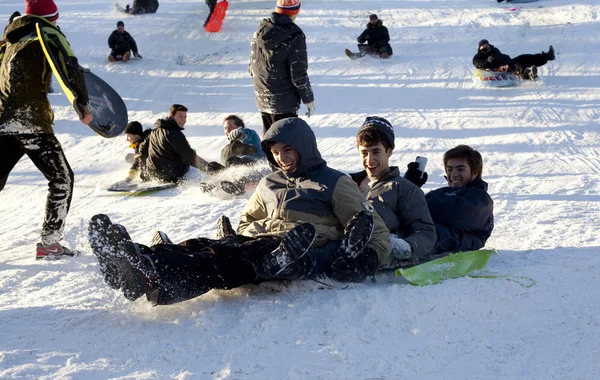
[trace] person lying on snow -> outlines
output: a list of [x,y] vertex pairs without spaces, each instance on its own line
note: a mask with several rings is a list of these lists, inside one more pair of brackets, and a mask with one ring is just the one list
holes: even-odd
[[404,260],[423,257],[434,248],[436,237],[434,224],[431,218],[423,192],[410,181],[400,176],[399,167],[389,167],[389,161],[394,149],[394,132],[392,124],[385,118],[368,116],[356,135],[356,142],[364,170],[350,175],[356,184],[383,220],[391,234],[390,239],[392,248],[389,266],[394,267],[398,260]]
[[514,58],[500,52],[500,50],[494,46],[489,44],[488,40],[484,39],[478,43],[478,52],[473,58],[473,64],[476,68],[481,70],[498,71],[504,72],[508,71],[525,80],[533,80],[537,79],[537,68],[544,65],[549,61],[555,60],[555,52],[553,46],[550,46],[548,52],[544,52],[536,54],[526,54],[520,55]]
[[164,305],[188,300],[201,295],[212,289],[228,289],[272,279],[302,279],[326,276],[339,281],[362,281],[368,276],[375,274],[378,268],[387,265],[390,251],[389,232],[382,220],[362,195],[349,176],[328,167],[317,148],[316,138],[308,124],[300,118],[289,118],[275,122],[265,135],[261,146],[269,161],[280,169],[263,178],[242,213],[237,233],[233,232],[227,218],[222,218],[221,238],[216,240],[205,238],[192,239],[176,245],[170,244],[167,235],[160,232],[154,240],[158,244],[148,247],[132,242],[125,228],[111,222],[107,215],[97,215],[92,218],[89,229],[90,244],[99,262],[103,277],[110,287],[121,290],[126,298],[133,301],[144,295],[154,304]]
[[371,14],[365,30],[363,32],[357,39],[359,52],[357,53],[353,53],[348,49],[345,50],[345,54],[352,59],[362,58],[366,55],[376,56],[385,59],[390,57],[393,53],[391,46],[389,44],[390,39],[388,30],[378,18],[376,14]]

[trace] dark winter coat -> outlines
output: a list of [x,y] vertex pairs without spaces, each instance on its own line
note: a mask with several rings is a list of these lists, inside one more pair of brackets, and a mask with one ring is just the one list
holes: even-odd
[[384,47],[390,47],[389,43],[390,39],[388,29],[382,24],[384,23],[379,19],[376,25],[372,25],[371,23],[367,23],[366,29],[362,33],[356,40],[361,44],[366,42],[368,45],[378,49]]
[[8,26],[2,39],[6,43],[0,47],[0,134],[53,133],[52,125],[54,116],[47,94],[50,83],[52,72],[37,36],[35,25],[39,23],[48,36],[49,49],[64,70],[63,74],[68,84],[78,95],[74,108],[82,116],[89,102],[85,80],[79,68],[78,62],[64,36],[60,30],[42,17],[27,15],[15,19]]
[[207,5],[216,4],[217,4],[217,0],[205,0],[205,2]]
[[129,12],[131,14],[157,13],[156,12],[159,6],[158,0],[134,0],[133,5]]
[[138,52],[137,44],[131,35],[126,31],[121,34],[118,30],[114,30],[109,37],[108,42],[109,47],[115,52],[122,54],[131,50],[133,53],[137,54]]
[[228,166],[228,163],[231,158],[236,157],[248,162],[256,161],[266,158],[260,146],[261,141],[259,136],[254,130],[246,128],[240,128],[244,131],[238,135],[239,137],[231,142],[222,149],[221,154],[221,161],[223,165]]
[[486,50],[485,49],[478,52],[473,58],[473,64],[477,69],[484,70],[497,70],[500,66],[508,65],[511,60],[510,56],[502,53],[497,48],[490,44],[490,49]]
[[[372,209],[350,177],[336,170],[329,168],[318,151],[315,136],[308,124],[299,118],[290,118],[275,122],[265,135],[262,144],[268,159],[273,165],[277,165],[269,148],[268,142],[280,142],[291,146],[299,153],[301,161],[298,167],[292,172],[277,171],[262,178],[242,213],[238,233],[250,236],[281,234],[304,222],[314,224],[317,234],[315,245],[320,246],[331,240],[341,240],[345,226],[357,212]],[[374,229],[369,246],[377,252],[380,265],[387,265],[390,251],[389,232],[379,215],[374,213]]]
[[306,104],[312,102],[314,98],[307,72],[308,66],[306,41],[305,36],[301,29],[289,17],[274,12],[269,19],[264,19],[259,25],[252,40],[249,71],[253,81],[256,103],[259,111],[271,114],[280,114],[298,111],[301,101]]
[[[413,257],[418,258],[423,257],[433,249],[436,241],[435,226],[430,215],[423,193],[419,188],[401,176],[398,167],[391,167],[389,172],[372,185],[366,197],[381,217],[391,233],[403,239],[411,245]],[[366,170],[351,174],[352,178],[359,186],[367,176]]]
[[151,134],[140,145],[140,154],[147,159],[145,161],[147,171],[151,178],[166,182],[176,182],[181,179],[189,169],[190,165],[195,167],[204,169],[205,161],[198,157],[195,152],[190,146],[181,129],[172,118],[157,120]]
[[425,197],[433,220],[436,226],[437,242],[435,249],[432,253],[436,254],[446,252],[452,252],[477,250],[483,247],[490,236],[494,227],[493,208],[493,202],[487,192],[488,184],[479,178],[472,181],[465,187],[445,187],[429,192]]

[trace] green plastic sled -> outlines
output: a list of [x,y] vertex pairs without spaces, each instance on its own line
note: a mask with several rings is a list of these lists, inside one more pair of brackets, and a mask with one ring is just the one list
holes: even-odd
[[407,269],[398,269],[394,272],[396,276],[402,276],[413,285],[423,286],[436,284],[446,279],[451,279],[465,276],[474,271],[483,269],[487,264],[492,254],[497,254],[497,250],[481,250],[461,252],[456,253],[421,264]]

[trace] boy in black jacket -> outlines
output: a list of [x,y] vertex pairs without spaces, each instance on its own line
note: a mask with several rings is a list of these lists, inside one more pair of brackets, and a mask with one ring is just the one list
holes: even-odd
[[371,55],[386,59],[390,57],[393,53],[391,46],[389,44],[390,37],[388,31],[376,14],[371,14],[369,20],[363,33],[357,38],[359,51],[358,53],[353,53],[348,49],[345,50],[345,54],[352,59],[362,58],[366,55]]
[[112,32],[108,40],[108,44],[111,49],[111,54],[107,57],[110,63],[120,60],[127,62],[131,56],[131,51],[136,58],[142,59],[142,56],[138,52],[137,44],[131,35],[125,31],[123,21],[117,21],[117,29]]

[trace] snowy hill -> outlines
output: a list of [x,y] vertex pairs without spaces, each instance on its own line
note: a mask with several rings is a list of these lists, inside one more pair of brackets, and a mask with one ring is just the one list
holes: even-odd
[[[198,236],[214,236],[216,218],[225,213],[237,224],[245,199],[217,200],[190,186],[143,197],[114,196],[103,189],[126,176],[128,166],[122,157],[130,151],[124,137],[105,140],[80,124],[62,93],[50,95],[55,112],[55,130],[76,175],[75,191],[64,237],[69,246],[86,252],[82,257],[51,262],[33,260],[47,192],[46,179],[26,157],[15,167],[0,198],[0,379],[14,379],[597,379],[600,372],[600,131],[600,6],[596,0],[541,0],[510,13],[510,5],[489,0],[347,1],[305,0],[297,22],[307,35],[310,77],[315,94],[316,115],[307,120],[315,130],[321,152],[330,166],[348,172],[361,168],[353,138],[366,115],[386,116],[396,127],[396,150],[391,162],[402,167],[419,155],[429,157],[427,191],[443,186],[442,153],[461,142],[475,146],[484,156],[484,176],[494,200],[496,227],[487,245],[500,251],[480,274],[507,276],[493,279],[462,278],[427,287],[413,287],[391,276],[377,276],[377,282],[330,288],[313,282],[251,286],[231,291],[213,291],[189,302],[152,308],[143,298],[132,304],[104,284],[87,241],[87,223],[92,215],[103,212],[127,227],[135,241],[148,244],[155,229],[165,230],[175,241]],[[247,69],[250,39],[259,21],[273,10],[275,1],[232,0],[222,32],[208,35],[201,27],[208,9],[203,1],[182,0],[162,1],[156,15],[126,16],[114,12],[114,0],[59,0],[60,23],[81,63],[115,87],[128,104],[130,118],[148,127],[176,101],[190,108],[185,134],[202,157],[215,160],[226,141],[220,121],[228,114],[238,114],[256,131],[262,130]],[[471,80],[471,60],[482,37],[512,56],[556,48],[558,59],[539,69],[540,81],[507,89],[483,89]],[[355,49],[355,38],[363,29],[370,13],[377,13],[389,29],[395,54],[387,62],[369,58],[351,62],[343,53],[344,48]],[[108,65],[107,38],[119,19],[137,40],[143,60]],[[24,7],[21,0],[1,1],[0,21]]]

